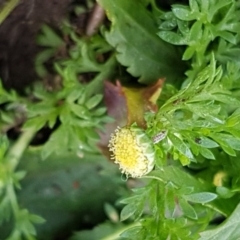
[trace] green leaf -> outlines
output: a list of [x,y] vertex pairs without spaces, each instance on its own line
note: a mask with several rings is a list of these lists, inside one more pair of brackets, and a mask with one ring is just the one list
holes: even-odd
[[179,34],[169,31],[162,31],[158,33],[158,35],[161,39],[174,45],[187,45],[187,39],[183,36]]
[[[231,137],[231,135],[227,135],[228,140],[224,138],[226,137],[225,135],[227,134],[213,133],[209,136],[214,140],[215,140],[228,155],[232,156],[236,156],[236,153],[233,148],[238,148],[239,140],[235,138],[232,142],[229,138],[229,136]],[[233,136],[232,138],[234,138]]]
[[[118,61],[123,65],[128,67],[127,69],[134,77],[140,77],[139,81],[143,83],[150,83],[162,77],[165,77],[170,80],[178,79],[184,70],[183,64],[180,60],[180,57],[174,47],[155,36],[158,29],[155,21],[144,6],[139,1],[119,0],[98,0],[98,1],[106,11],[108,16],[112,23],[111,31],[106,34],[106,38],[109,43],[116,48]],[[174,61],[174,72],[172,69],[172,64]]]
[[198,239],[200,240],[210,240],[208,239],[214,240],[239,239],[240,233],[240,204],[238,204],[238,205],[234,211],[229,218],[217,227],[211,230],[205,231],[199,234],[202,236]]
[[47,100],[41,102],[42,103],[30,105],[28,108],[28,118],[37,117],[35,116],[39,117],[39,116],[43,118],[43,115],[47,115],[52,113],[52,112],[56,111],[56,109],[53,105],[53,103],[49,101],[49,102],[46,101],[49,99],[45,99]]
[[5,220],[9,221],[12,212],[11,205],[10,206],[11,202],[9,200],[7,195],[3,196],[5,197],[1,197],[0,206],[0,213],[1,211],[0,218],[0,224],[2,224]]
[[198,12],[194,12],[189,9],[189,7],[181,5],[173,5],[172,8],[172,10],[175,16],[180,19],[184,21],[190,21],[196,19],[197,19],[198,15]]
[[209,191],[210,187],[206,181],[205,183],[202,179],[201,182],[196,178],[183,170],[175,166],[166,166],[159,170],[155,170],[151,172],[145,176],[143,176],[143,178],[147,178],[156,179],[167,184],[170,181],[174,183],[174,185],[178,186],[182,188],[183,187],[189,189],[193,192],[197,193],[198,192]]
[[190,159],[193,159],[194,158],[190,149],[183,141],[183,140],[173,134],[170,133],[169,132],[168,137],[172,143],[175,148],[181,153],[185,156]]
[[48,72],[46,67],[45,67],[44,63],[51,58],[55,53],[56,51],[57,50],[49,48],[51,49],[46,49],[39,53],[37,55],[35,59],[35,68],[37,73],[40,77],[44,77],[46,76]]
[[202,136],[201,136],[197,139],[200,140],[196,143],[199,145],[204,148],[215,148],[219,146],[217,143],[209,138]]
[[106,213],[106,214],[111,221],[117,223],[115,222],[119,222],[119,216],[117,211],[111,204],[107,203],[104,204],[104,209]]
[[[50,155],[53,153],[59,154],[59,155],[73,147],[69,144],[70,140],[74,141],[76,137],[75,135],[72,135],[71,127],[64,125],[62,125],[52,133],[49,140],[46,142],[42,149],[42,154],[41,152],[42,159],[46,159]],[[77,146],[75,146],[76,148],[77,151]],[[80,145],[80,140],[79,143]]]
[[187,22],[179,20],[177,20],[177,23],[179,30],[183,35],[183,36],[187,36],[189,33],[190,32],[189,25]]
[[13,179],[12,179],[15,186],[19,189],[21,188],[19,182],[21,180],[26,176],[26,171],[22,171],[24,170],[16,172],[15,172],[13,176]]
[[229,32],[220,31],[219,33],[218,31],[218,35],[222,38],[231,43],[235,45],[237,44],[237,40],[234,34],[233,34]]
[[84,106],[79,105],[74,103],[70,104],[69,105],[69,106],[72,112],[80,118],[82,119],[89,120],[91,119],[91,116],[89,110]]
[[218,114],[221,109],[221,106],[214,105],[213,102],[209,102],[209,103],[204,105],[198,104],[191,104],[189,103],[185,105],[186,108],[198,116],[204,119],[218,123],[223,124],[224,122],[224,121],[220,115]]
[[173,218],[175,210],[176,205],[175,201],[175,197],[176,193],[175,195],[174,183],[173,185],[170,181],[165,187],[166,191],[166,195],[165,208],[167,216],[165,217],[168,217]]
[[115,240],[120,240],[119,235],[119,233],[123,231],[124,227],[125,226],[121,223],[113,224],[108,222],[104,222],[96,226],[92,229],[88,230],[82,230],[73,234],[75,235],[73,236],[68,240],[96,240],[98,239],[105,240],[103,239],[108,240],[114,239]]
[[136,205],[135,203],[133,203],[126,205],[122,210],[120,216],[120,220],[123,221],[134,215],[137,210]]
[[25,123],[23,127],[23,129],[26,129],[34,127],[36,130],[40,130],[46,123],[46,119],[39,117],[33,117],[35,118],[28,119]]
[[211,150],[210,150],[206,148],[200,148],[200,152],[202,156],[208,159],[213,159],[214,161],[215,157]]
[[42,46],[49,47],[55,47],[55,48],[59,47],[64,44],[63,40],[49,27],[47,25],[43,25],[41,31],[42,29],[42,35],[39,35],[37,39],[37,43]]
[[72,89],[72,91],[70,93],[67,97],[67,99],[66,97],[67,102],[72,103],[78,100],[82,97],[84,93],[83,88],[79,88],[81,89]]
[[98,105],[101,101],[103,99],[103,95],[101,94],[96,94],[96,95],[92,97],[86,102],[86,106],[88,109],[92,109]]
[[[225,103],[232,106],[238,106],[240,105],[240,101],[236,98],[232,96],[225,94],[215,94],[211,97],[215,100],[220,102]],[[231,94],[230,92],[229,94]]]
[[5,135],[0,135],[0,162],[4,156],[7,151],[9,146],[9,142],[7,136]]
[[214,58],[214,56],[212,53],[211,57],[211,61],[209,65],[202,70],[202,71],[197,74],[197,78],[193,81],[192,86],[193,87],[198,87],[203,83],[207,81],[207,85],[206,82],[204,86],[206,88],[208,86],[213,82],[216,72],[216,62]]
[[11,13],[19,3],[19,0],[11,0],[3,4],[1,4],[0,13],[0,26],[5,20]]
[[233,192],[229,189],[225,187],[222,186],[218,186],[216,189],[217,194],[219,194],[219,196],[226,199],[231,198],[234,194],[234,192]]
[[139,236],[139,237],[143,235],[144,234],[140,234],[143,229],[141,226],[136,226],[134,227],[133,227],[129,229],[128,229],[122,233],[121,234],[120,236],[124,238],[125,239],[132,239],[133,235],[134,237]]
[[235,150],[236,150],[240,151],[240,139],[237,138],[231,135],[222,133],[215,133],[214,135],[216,136],[223,141],[225,141],[229,146]]
[[192,206],[183,198],[180,198],[179,200],[179,204],[185,216],[186,216],[192,219],[196,219],[198,218],[196,212]]
[[203,192],[199,193],[194,193],[189,195],[185,195],[183,196],[185,200],[195,203],[202,203],[202,204],[210,202],[217,198],[217,195],[213,193],[207,192]]
[[238,108],[232,115],[228,118],[226,123],[228,127],[232,127],[240,123],[240,113]]
[[177,24],[176,19],[169,19],[171,20],[167,20],[162,23],[161,24],[159,28],[162,30],[168,30],[166,31],[171,30],[177,26]]
[[93,113],[92,111],[92,115],[97,117],[101,116],[105,114],[107,110],[106,107],[99,107],[101,108],[97,108]]
[[189,5],[192,12],[198,12],[199,11],[198,2],[195,0],[189,0]]
[[201,40],[202,34],[202,23],[200,21],[196,21],[191,28],[189,38],[190,44],[191,46],[191,41],[195,42],[199,41],[200,38]]
[[184,53],[182,59],[186,61],[187,60],[191,59],[195,52],[195,46],[190,46],[189,48],[188,46]]

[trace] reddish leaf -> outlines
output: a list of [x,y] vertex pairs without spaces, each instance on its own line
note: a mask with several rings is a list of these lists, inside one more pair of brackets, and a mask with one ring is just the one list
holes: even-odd
[[122,127],[124,126],[133,124],[135,121],[140,127],[144,128],[146,125],[144,118],[144,112],[149,111],[157,112],[157,107],[156,102],[161,92],[162,87],[164,80],[160,78],[156,83],[150,86],[144,87],[135,88],[131,87],[123,87],[119,81],[116,82],[116,85],[106,81],[104,88],[104,98],[106,106],[108,111],[108,115],[114,118],[115,120],[114,122],[106,124],[104,134],[102,131],[100,134],[101,139],[99,144],[101,149],[106,153],[106,148],[108,144],[110,136],[118,126]]

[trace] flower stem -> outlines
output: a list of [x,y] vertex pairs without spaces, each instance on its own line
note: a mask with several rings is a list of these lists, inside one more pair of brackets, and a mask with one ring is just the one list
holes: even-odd
[[19,2],[19,0],[9,0],[11,1],[7,1],[7,4],[6,2],[4,6],[0,11],[0,26],[2,23],[9,15],[14,9],[17,6]]
[[7,164],[9,168],[9,170],[14,171],[17,166],[19,162],[21,157],[28,146],[30,142],[34,136],[36,132],[36,129],[34,128],[30,128],[25,130],[24,131],[16,142],[10,149],[8,153],[6,158],[7,160]]

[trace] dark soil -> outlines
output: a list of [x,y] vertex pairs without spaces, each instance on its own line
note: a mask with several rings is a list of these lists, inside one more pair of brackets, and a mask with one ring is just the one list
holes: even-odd
[[[72,0],[20,0],[18,5],[0,26],[0,78],[2,79],[3,83],[6,88],[14,88],[21,91],[32,82],[37,79],[34,69],[34,59],[36,54],[39,50],[35,40],[40,28],[43,23],[46,23],[52,27],[59,27],[64,17],[70,12]],[[0,7],[5,1],[7,0],[0,0]]]

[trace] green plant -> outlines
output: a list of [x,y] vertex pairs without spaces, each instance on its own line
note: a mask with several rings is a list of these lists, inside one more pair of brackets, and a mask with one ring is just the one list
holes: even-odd
[[[240,194],[239,176],[240,164],[239,160],[240,142],[240,105],[239,18],[240,1],[219,1],[189,0],[189,5],[173,4],[170,11],[165,12],[159,2],[152,0],[131,1],[125,0],[98,0],[99,4],[104,8],[111,23],[110,28],[103,26],[100,32],[90,38],[81,37],[75,33],[70,23],[65,22],[62,27],[64,38],[45,25],[37,42],[46,49],[36,57],[36,66],[39,76],[46,79],[51,76],[53,83],[37,83],[22,96],[13,91],[8,92],[0,87],[1,120],[0,125],[3,136],[14,126],[20,126],[22,132],[17,141],[11,141],[5,136],[1,138],[0,155],[1,159],[0,177],[1,197],[0,206],[2,222],[6,220],[13,225],[9,239],[23,238],[34,239],[35,230],[32,224],[42,222],[42,218],[30,213],[19,206],[14,188],[20,186],[20,181],[26,173],[17,167],[29,144],[36,134],[44,129],[51,131],[47,141],[39,146],[41,157],[47,161],[53,156],[78,155],[81,163],[81,157],[101,159],[103,153],[109,156],[105,145],[101,145],[104,139],[97,134],[103,130],[110,139],[109,147],[113,161],[118,164],[123,176],[137,178],[134,183],[142,187],[133,187],[131,192],[120,190],[121,214],[110,204],[105,204],[105,211],[109,220],[90,230],[81,231],[74,234],[71,239],[77,240],[86,239],[151,239],[236,239],[240,237],[238,229],[240,223],[238,218]],[[154,91],[143,91],[144,85],[156,82],[161,78],[165,78],[165,86],[153,85]],[[103,81],[119,79],[117,86],[111,85],[113,92],[103,95],[104,91],[108,90]],[[120,125],[110,138],[109,127],[114,120]],[[126,84],[134,84],[143,88],[130,88]],[[219,218],[224,222],[220,226],[216,225]],[[144,109],[144,116],[135,106]],[[53,59],[52,66],[45,64]],[[109,170],[116,181],[116,174]],[[119,111],[127,114],[115,114]],[[59,58],[59,51],[64,54]],[[128,123],[122,127],[122,122]],[[102,101],[104,96],[106,105]]]
[[[144,177],[151,181],[142,189],[133,189],[133,196],[122,201],[126,205],[123,209],[121,215],[122,221],[130,217],[141,224],[122,233],[120,239],[144,239],[199,239],[200,235],[208,239],[208,233],[202,232],[209,227],[209,222],[215,218],[217,213],[227,218],[238,204],[239,196],[237,183],[238,175],[235,169],[240,145],[239,132],[239,95],[234,93],[238,92],[239,84],[239,63],[233,49],[238,49],[239,36],[238,1],[214,1],[210,2],[190,0],[188,6],[173,4],[171,12],[159,14],[161,21],[159,35],[161,39],[172,44],[188,46],[184,49],[182,60],[188,61],[189,68],[186,72],[187,78],[182,84],[182,88],[178,90],[171,87],[164,88],[159,100],[160,107],[157,113],[146,113],[146,120],[147,125],[146,132],[155,144],[156,157],[155,162],[156,169]],[[117,36],[124,31],[122,25],[124,21],[117,12],[118,9],[128,12],[132,3],[125,1],[116,1],[112,3],[107,0],[98,1],[105,7],[114,25],[107,35],[107,40],[121,53],[121,49],[127,49],[128,45]],[[228,228],[227,223],[220,228],[228,231],[228,236],[236,236],[232,229]],[[224,239],[217,229],[211,231],[213,238],[216,234],[219,238]],[[129,51],[124,51],[125,58],[130,60]],[[137,63],[137,61],[126,63],[128,67]],[[157,8],[153,1],[149,1],[153,8]],[[119,46],[111,39],[119,39]],[[139,41],[132,36],[131,41]],[[220,175],[219,183],[215,179]],[[133,11],[128,15],[138,14]],[[151,13],[155,16],[157,9]],[[146,203],[149,208],[144,211]],[[140,22],[139,18],[134,18],[133,23],[136,19]],[[131,25],[130,19],[127,25]],[[119,62],[123,60],[119,56]],[[233,214],[232,218],[236,221]]]
[[[70,50],[67,59],[55,63],[54,68],[60,80],[56,83],[48,86],[38,82],[31,88],[26,91],[27,96],[23,97],[19,95],[14,91],[5,91],[2,85],[0,86],[1,96],[0,102],[4,108],[1,111],[1,131],[3,135],[1,139],[1,200],[0,205],[1,213],[1,224],[5,221],[13,222],[13,227],[8,239],[33,239],[36,232],[33,223],[42,223],[43,219],[35,215],[31,214],[25,209],[20,208],[14,188],[20,189],[20,181],[25,175],[26,171],[15,171],[18,165],[20,160],[24,155],[29,144],[36,134],[44,128],[52,129],[52,133],[48,141],[42,146],[41,151],[42,159],[46,159],[51,155],[65,155],[72,152],[76,154],[81,158],[87,153],[100,153],[96,145],[99,140],[97,132],[103,129],[103,125],[113,120],[106,115],[106,108],[102,103],[103,96],[101,90],[104,80],[112,74],[115,68],[116,62],[114,55],[110,56],[106,61],[99,62],[97,58],[101,55],[109,52],[111,49],[101,36],[95,36],[90,41],[79,39],[70,29],[72,40],[76,42]],[[55,47],[56,39],[59,39],[59,44],[64,42],[49,28],[44,26],[45,37],[41,38],[41,43],[44,42],[50,44],[46,47]],[[16,142],[10,144],[6,134],[9,130],[20,125],[22,133]],[[93,77],[89,83],[84,79],[79,79],[84,72],[91,72]],[[12,220],[12,213],[14,217]]]

